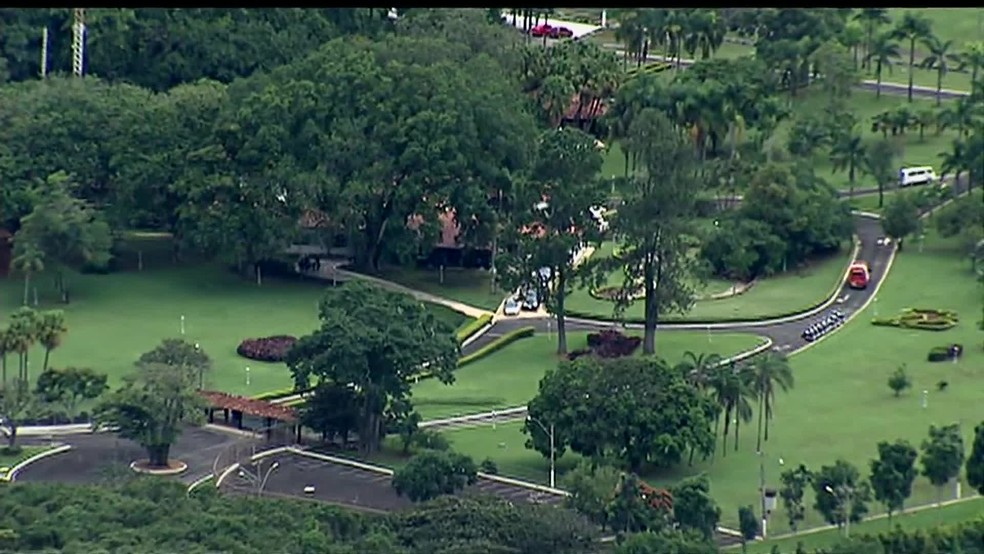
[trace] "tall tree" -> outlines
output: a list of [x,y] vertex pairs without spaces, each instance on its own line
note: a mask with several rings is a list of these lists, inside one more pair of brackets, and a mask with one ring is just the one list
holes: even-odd
[[695,262],[686,245],[685,234],[689,230],[701,181],[696,172],[693,150],[689,148],[679,128],[675,127],[664,115],[652,109],[646,109],[633,121],[625,147],[640,161],[640,171],[628,179],[624,190],[624,202],[613,222],[614,231],[624,240],[619,262],[624,264],[625,277],[615,310],[623,310],[631,302],[640,282],[644,293],[644,326],[643,353],[655,355],[657,325],[662,314],[668,312],[683,312],[689,309],[694,299],[692,280],[695,274]]
[[964,463],[964,445],[958,423],[938,427],[931,425],[928,438],[923,441],[921,446],[922,454],[920,460],[922,464],[922,473],[937,489],[937,502],[939,502],[943,487],[959,476],[961,468]]
[[857,171],[863,167],[866,157],[866,147],[858,129],[854,128],[834,134],[830,154],[835,172],[847,169],[849,184],[849,195],[853,198]]
[[979,82],[978,78],[981,68],[984,67],[984,41],[979,41],[970,42],[965,44],[965,49],[957,54],[958,66],[958,70],[963,70],[970,69],[971,77],[971,83]]
[[931,35],[924,39],[925,45],[929,51],[930,55],[923,59],[919,65],[927,69],[935,69],[937,73],[936,100],[936,105],[940,107],[942,99],[942,84],[944,76],[959,62],[954,51],[954,40],[943,41],[937,37]]
[[95,372],[88,368],[68,367],[64,369],[49,368],[39,375],[36,387],[36,392],[45,402],[60,405],[69,421],[73,421],[78,415],[79,404],[85,401],[91,401],[102,395],[108,388],[106,375]]
[[198,423],[203,415],[204,401],[196,389],[197,374],[188,366],[151,362],[139,364],[134,373],[125,377],[123,386],[114,391],[97,406],[94,416],[98,424],[116,426],[121,437],[135,441],[144,448],[148,456],[147,466],[154,468],[170,468],[170,449],[182,431],[184,423]]
[[984,421],[974,427],[975,434],[970,455],[967,459],[966,464],[966,474],[968,482],[979,494],[984,494]]
[[713,536],[720,518],[721,511],[710,494],[710,483],[706,475],[702,474],[695,477],[685,478],[672,487],[671,491],[674,501],[673,511],[675,520],[680,527],[697,531],[707,540]]
[[68,302],[69,292],[64,280],[64,270],[70,268],[79,269],[84,266],[104,267],[109,261],[112,242],[109,227],[99,212],[86,203],[73,197],[69,191],[71,180],[63,171],[48,176],[43,186],[38,186],[35,192],[37,200],[31,213],[21,219],[21,226],[14,237],[14,255],[20,257],[31,251],[43,253],[44,263],[56,271],[56,288],[64,302]]
[[869,65],[873,63],[875,66],[874,72],[876,81],[876,99],[880,97],[883,72],[886,68],[890,73],[893,66],[900,57],[899,47],[891,33],[882,33],[877,36],[871,44],[865,59]]
[[[537,291],[557,321],[558,354],[567,354],[566,312],[565,301],[578,281],[589,283],[598,279],[597,264],[589,262],[584,263],[578,254],[583,248],[599,246],[603,236],[602,230],[592,217],[590,208],[603,204],[607,193],[607,186],[598,176],[603,160],[593,137],[575,128],[565,128],[545,132],[540,139],[532,178],[516,192],[517,207],[507,240],[515,245],[512,254],[498,257],[499,273],[509,288],[528,287]],[[544,267],[550,268],[551,280],[539,279],[537,271]]]
[[758,401],[758,431],[756,451],[760,452],[763,440],[768,441],[769,423],[774,416],[775,394],[778,389],[785,392],[793,387],[794,381],[792,370],[787,359],[783,354],[775,352],[768,352],[755,358],[750,362],[749,367],[752,388]]
[[[670,467],[682,461],[685,454],[692,448],[705,457],[710,455],[714,444],[711,423],[717,412],[712,400],[687,383],[679,371],[669,367],[659,358],[626,358],[603,360],[588,355],[571,362],[564,361],[541,380],[538,393],[529,404],[528,411],[531,418],[524,426],[524,433],[531,435],[526,444],[548,458],[552,451],[559,458],[569,449],[583,456],[598,459],[608,456],[620,459],[633,472],[648,464],[658,467]],[[552,445],[547,429],[541,428],[537,421],[554,430]]]
[[303,405],[300,416],[303,424],[313,430],[321,433],[323,441],[334,441],[335,435],[340,439],[343,447],[347,445],[350,432],[357,428],[359,406],[356,391],[351,387],[329,382],[321,382]]
[[571,495],[565,501],[565,505],[583,515],[591,521],[604,527],[608,525],[608,510],[613,494],[624,475],[615,468],[609,465],[600,465],[593,467],[588,461],[582,461],[573,469],[565,473],[562,480],[564,487]]
[[915,448],[905,441],[900,440],[893,443],[879,442],[877,446],[878,452],[878,458],[870,461],[871,471],[869,479],[876,500],[884,505],[887,511],[890,523],[893,512],[903,510],[905,501],[911,496],[913,482],[917,474],[915,463],[918,455]]
[[914,75],[913,71],[915,59],[915,50],[916,42],[928,39],[932,34],[931,23],[929,19],[914,12],[907,11],[897,23],[893,31],[893,35],[900,40],[907,40],[909,44],[908,81],[908,101],[911,103],[913,99],[913,83]]
[[52,310],[39,313],[37,336],[38,342],[45,348],[45,353],[42,367],[42,371],[47,371],[51,352],[59,346],[64,336],[68,331],[65,321],[64,311],[56,310]]
[[799,523],[805,519],[804,494],[808,485],[812,482],[813,474],[802,463],[798,468],[784,471],[780,476],[781,485],[779,495],[782,501],[784,510],[792,530],[796,531]]
[[14,351],[18,354],[19,368],[17,380],[21,384],[30,382],[30,350],[37,343],[40,324],[40,316],[34,309],[23,307],[14,312],[11,316],[11,321],[8,331]]
[[898,148],[891,140],[884,139],[874,143],[868,147],[863,167],[866,173],[874,179],[878,189],[879,199],[878,208],[884,207],[884,187],[892,182],[895,176],[896,160],[898,156]]
[[829,523],[840,527],[849,522],[860,522],[868,512],[867,504],[870,494],[870,490],[867,482],[863,481],[857,468],[844,460],[838,459],[833,466],[822,466],[820,470],[814,474],[811,483],[814,490],[815,500],[814,507],[824,518]]
[[413,378],[423,370],[432,374],[443,383],[452,384],[460,348],[451,329],[418,302],[407,296],[356,280],[326,292],[319,305],[318,311],[320,326],[310,334],[301,338],[288,354],[286,361],[298,388],[307,388],[314,384],[326,382],[351,383],[359,406],[358,419],[359,447],[364,454],[376,452],[382,439],[384,415],[394,404],[408,404]]
[[884,8],[862,8],[853,18],[858,21],[863,25],[865,34],[865,43],[864,41],[865,55],[863,60],[862,68],[867,67],[870,59],[870,54],[873,49],[874,39],[879,28],[892,22],[888,14],[888,10]]
[[918,230],[920,224],[918,207],[912,198],[907,194],[898,193],[890,200],[883,215],[882,224],[887,236],[897,241],[900,251],[903,247],[905,238]]
[[203,349],[198,345],[182,339],[169,338],[164,340],[156,347],[140,356],[137,365],[155,363],[183,367],[191,371],[197,376],[199,388],[204,388],[204,374],[210,370],[212,366],[211,359]]

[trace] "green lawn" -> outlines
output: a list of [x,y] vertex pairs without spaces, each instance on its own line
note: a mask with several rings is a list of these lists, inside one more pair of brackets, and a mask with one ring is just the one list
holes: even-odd
[[[906,12],[910,11],[927,18],[930,20],[933,34],[944,41],[953,40],[957,50],[962,50],[967,42],[984,40],[984,8],[888,8],[889,16],[894,23],[902,18]],[[925,47],[917,43],[916,51],[918,58],[925,55]],[[901,50],[908,52],[908,44],[903,44]]]
[[[865,473],[878,441],[902,438],[919,445],[931,424],[961,423],[969,449],[973,426],[981,420],[980,406],[984,404],[982,335],[974,323],[980,318],[980,288],[970,274],[968,261],[957,253],[954,243],[929,235],[923,251],[909,247],[898,256],[876,302],[839,332],[793,359],[796,388],[778,397],[775,422],[762,459],[755,452],[753,426],[747,425],[738,453],[731,447],[712,461],[646,477],[655,484],[669,485],[685,476],[704,471],[711,479],[712,493],[721,506],[724,524],[736,526],[738,505],[756,505],[760,463],[763,459],[768,484],[776,484],[782,457],[788,466],[803,463],[814,469],[842,457],[855,464]],[[456,447],[477,459],[492,456],[499,462],[501,473],[545,480],[547,463],[539,454],[525,450],[516,426],[500,426],[494,430],[487,428],[452,432]],[[870,317],[885,316],[913,306],[956,310],[963,320],[956,328],[942,333],[871,326]],[[959,342],[967,347],[960,363],[927,363],[926,354],[932,346]],[[893,397],[885,382],[889,374],[903,363],[907,365],[914,388],[900,398]],[[936,500],[936,491],[923,477],[916,480],[910,507]],[[781,508],[773,518],[772,529],[775,534],[788,530]],[[821,525],[821,518],[810,508],[803,528]],[[938,393],[934,385],[942,379],[949,381],[948,391]],[[928,390],[928,408],[921,408],[922,390]],[[563,468],[573,463],[570,454],[564,456]],[[873,504],[870,511],[877,513],[881,508]],[[812,505],[812,495],[808,494],[807,505]],[[952,495],[948,488],[942,498]]]
[[[842,278],[847,266],[850,249],[846,244],[840,254],[814,262],[809,266],[798,270],[792,269],[785,274],[763,279],[743,294],[729,298],[698,300],[690,311],[684,315],[668,314],[665,321],[685,320],[698,320],[702,321],[741,318],[752,319],[790,313],[812,307],[828,297]],[[566,303],[567,309],[606,319],[611,319],[614,304],[609,301],[595,298],[585,289],[580,289],[571,294]],[[727,290],[733,283],[715,279],[709,281],[702,294],[711,294]],[[643,303],[639,301],[625,310],[626,318],[643,318]],[[621,275],[613,274],[609,279],[610,284],[615,285],[621,282]],[[610,253],[610,249],[595,253],[603,256]]]
[[491,274],[488,270],[477,269],[445,268],[443,284],[440,270],[430,270],[407,267],[383,269],[379,277],[401,284],[407,287],[461,302],[468,305],[492,311],[496,310],[508,293],[498,288],[494,293],[491,289]]
[[[285,365],[247,360],[236,355],[237,345],[245,338],[284,334],[299,336],[309,333],[317,324],[317,303],[326,288],[321,283],[265,279],[262,287],[214,265],[190,266],[119,272],[107,275],[70,275],[71,303],[66,306],[54,301],[50,276],[42,275],[37,280],[42,308],[64,309],[68,330],[62,345],[51,354],[51,365],[58,367],[70,365],[90,368],[107,374],[114,385],[132,369],[133,362],[143,353],[155,347],[162,339],[180,336],[181,316],[185,317],[185,338],[200,344],[213,360],[213,372],[205,378],[207,387],[239,394],[254,395],[291,386],[291,377]],[[0,321],[21,304],[23,281],[12,276],[0,282]],[[429,306],[455,329],[466,320],[465,316],[441,306]],[[39,372],[44,352],[36,347],[31,355],[33,377]],[[251,383],[246,386],[244,369],[249,366]]]
[[[521,340],[486,358],[469,365],[457,371],[455,384],[448,386],[432,379],[418,384],[413,388],[413,403],[425,420],[483,412],[526,404],[536,394],[540,380],[548,369],[555,367],[558,362],[556,354],[556,334],[540,334]],[[703,352],[715,352],[725,357],[751,349],[762,343],[763,339],[754,335],[733,333],[708,336],[705,332],[672,331],[661,333],[657,338],[658,355],[674,363],[680,359],[686,351]],[[569,350],[586,347],[586,332],[568,333]]]
[[46,446],[22,446],[19,454],[5,454],[0,451],[0,478],[4,478],[9,470],[18,464],[36,455],[53,448]]
[[[984,498],[977,497],[972,499],[953,504],[894,515],[891,524],[886,516],[851,525],[851,536],[872,535],[889,532],[898,525],[907,530],[929,529],[943,525],[950,525],[980,517],[984,512]],[[793,552],[799,542],[809,553],[819,548],[830,547],[843,539],[843,532],[836,528],[798,536],[780,537],[767,541],[748,544],[748,554],[769,554],[774,545],[779,547],[781,552]]]

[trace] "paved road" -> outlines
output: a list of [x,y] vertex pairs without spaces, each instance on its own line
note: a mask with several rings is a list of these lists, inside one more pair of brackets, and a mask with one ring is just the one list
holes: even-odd
[[[262,492],[265,496],[306,498],[367,511],[386,512],[403,509],[413,505],[408,499],[398,496],[392,486],[392,477],[384,473],[316,459],[292,453],[285,453],[266,458],[261,467],[267,468],[275,461],[279,463],[278,468],[272,472]],[[540,493],[525,487],[507,484],[485,478],[480,478],[476,484],[467,488],[463,492],[490,494],[516,502],[539,502],[560,505],[564,497],[556,494]],[[256,494],[257,489],[251,482],[237,475],[232,475],[222,483],[222,490],[244,494]],[[303,492],[306,486],[314,486],[315,492],[309,495]]]

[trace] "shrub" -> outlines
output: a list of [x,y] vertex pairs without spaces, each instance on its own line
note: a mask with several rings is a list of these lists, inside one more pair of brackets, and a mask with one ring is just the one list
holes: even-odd
[[482,461],[479,467],[480,471],[486,474],[493,475],[497,475],[499,471],[496,462],[490,458],[486,458],[486,459]]
[[298,339],[296,337],[285,335],[278,335],[269,337],[253,339],[246,339],[237,347],[237,354],[243,357],[254,360],[269,362],[283,362],[290,349],[294,346]]
[[518,340],[525,338],[532,337],[535,332],[535,328],[531,326],[527,326],[510,332],[500,337],[481,348],[471,354],[461,357],[458,362],[459,368],[479,360],[501,349]]
[[630,356],[641,345],[641,338],[633,336],[628,336],[616,330],[607,330],[597,333],[592,333],[587,335],[587,349],[575,350],[568,355],[568,359],[573,360],[588,354],[592,354],[601,358],[616,358]]
[[959,344],[951,344],[953,345],[939,346],[931,348],[928,354],[927,358],[929,362],[940,362],[949,361],[960,357],[963,351],[963,346]]
[[492,319],[492,315],[486,314],[478,318],[464,324],[456,332],[457,342],[462,343],[487,325],[491,323]]

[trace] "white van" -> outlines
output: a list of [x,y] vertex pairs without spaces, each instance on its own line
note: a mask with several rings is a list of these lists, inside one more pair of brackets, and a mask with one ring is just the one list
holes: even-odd
[[905,187],[915,185],[931,184],[938,179],[933,168],[928,166],[922,167],[912,167],[899,169],[899,187]]

